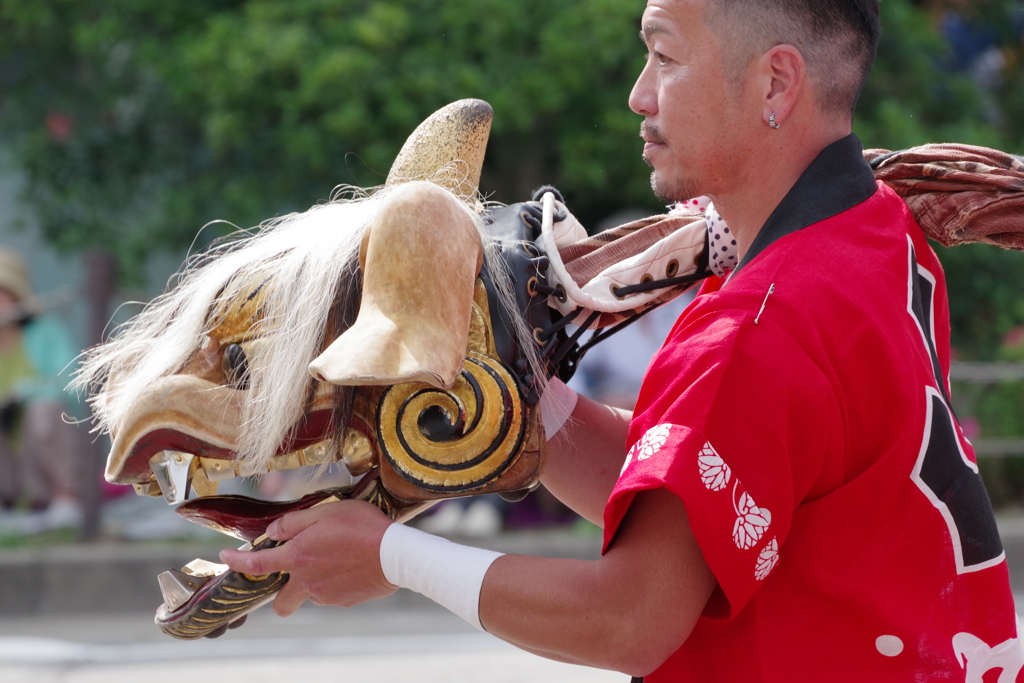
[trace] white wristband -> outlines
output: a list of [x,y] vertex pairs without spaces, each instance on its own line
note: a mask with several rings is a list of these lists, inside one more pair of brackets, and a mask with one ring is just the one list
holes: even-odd
[[380,545],[380,561],[385,578],[392,584],[421,593],[451,611],[479,629],[483,630],[479,617],[479,598],[485,574],[490,566],[502,553],[455,544],[447,540],[395,522],[386,530]]
[[551,378],[540,400],[541,417],[545,431],[546,439],[550,440],[561,429],[572,414],[577,404],[578,394],[557,378]]

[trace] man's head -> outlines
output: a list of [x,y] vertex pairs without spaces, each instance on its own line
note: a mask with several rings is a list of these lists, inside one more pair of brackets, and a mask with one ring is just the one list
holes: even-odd
[[747,66],[756,58],[777,45],[788,44],[797,48],[805,60],[808,78],[812,81],[821,111],[840,117],[851,117],[859,94],[874,62],[880,32],[879,17],[879,0],[708,0],[706,19],[712,30],[726,42],[726,67],[734,87],[741,83]]
[[[657,195],[667,200],[680,200],[702,194],[727,193],[748,183],[795,144],[823,146],[850,131],[853,106],[872,63],[878,40],[878,0],[649,0],[640,32],[649,50],[648,61],[630,97],[631,108],[646,117],[641,133],[647,143],[643,156],[654,169],[651,180]],[[786,129],[781,134],[768,125],[773,120]]]

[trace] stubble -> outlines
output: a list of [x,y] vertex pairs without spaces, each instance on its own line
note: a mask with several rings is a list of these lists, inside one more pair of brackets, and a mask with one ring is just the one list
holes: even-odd
[[[644,162],[653,169],[650,178],[652,191],[659,199],[667,203],[682,202],[702,195],[699,184],[695,179],[685,176],[665,177],[658,172],[651,161],[644,157]],[[667,150],[671,151],[657,126],[644,122],[641,127],[641,137],[650,141],[665,145]]]

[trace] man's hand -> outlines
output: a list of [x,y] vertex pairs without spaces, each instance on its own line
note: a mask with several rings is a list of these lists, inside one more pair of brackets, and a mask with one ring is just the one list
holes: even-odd
[[346,500],[288,514],[272,523],[266,531],[272,540],[288,542],[275,548],[254,552],[223,550],[219,558],[236,572],[257,575],[286,571],[290,576],[289,581],[276,596],[273,607],[278,616],[290,616],[307,599],[318,605],[350,606],[389,595],[398,589],[384,578],[379,559],[381,538],[392,521],[373,505],[362,501]]

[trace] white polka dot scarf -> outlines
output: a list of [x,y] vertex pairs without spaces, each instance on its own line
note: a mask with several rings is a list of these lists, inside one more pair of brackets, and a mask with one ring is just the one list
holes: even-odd
[[705,212],[705,217],[708,231],[709,267],[718,277],[724,277],[736,267],[738,250],[737,243],[727,224],[714,208],[713,204],[709,204]]
[[725,277],[736,267],[738,259],[738,250],[737,243],[727,224],[707,197],[699,197],[675,205],[670,213],[698,213],[703,212],[708,232],[708,257],[709,267],[716,276]]

